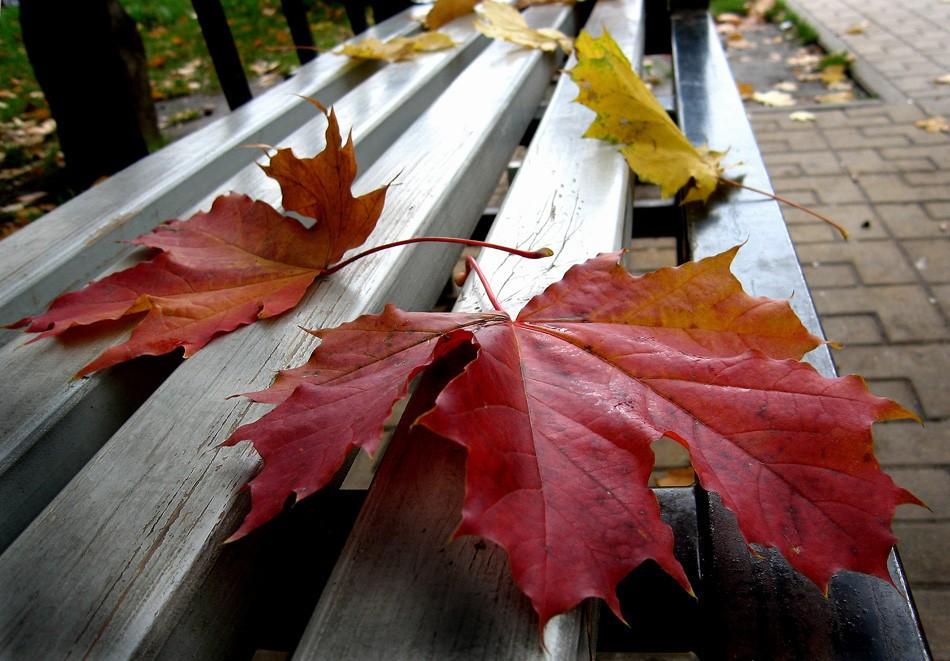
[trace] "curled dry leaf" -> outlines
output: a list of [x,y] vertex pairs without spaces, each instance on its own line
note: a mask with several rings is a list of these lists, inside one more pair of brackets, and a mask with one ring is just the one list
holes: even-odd
[[629,61],[607,31],[596,39],[584,30],[576,40],[578,63],[569,73],[580,89],[576,101],[594,110],[598,114],[583,136],[603,140],[617,145],[627,162],[640,179],[659,185],[663,196],[670,197],[685,189],[684,202],[706,201],[716,188],[722,169],[720,163],[723,153],[710,150],[705,146],[697,148],[690,143],[633,69]]
[[110,348],[80,370],[79,376],[140,356],[164,354],[182,346],[187,358],[216,336],[266,317],[277,315],[295,306],[315,278],[340,258],[345,251],[361,244],[375,226],[384,204],[386,186],[356,198],[349,192],[357,170],[352,138],[343,145],[333,109],[327,112],[326,149],[313,158],[299,159],[288,149],[280,149],[263,170],[281,185],[284,207],[317,220],[311,229],[260,201],[234,193],[217,198],[208,212],[199,212],[186,221],[170,220],[132,242],[162,251],[155,258],[87,285],[84,289],[57,297],[44,314],[23,319],[11,325],[40,335],[35,339],[58,335],[73,327],[136,315],[140,318],[129,340]]
[[950,85],[950,72],[934,79],[934,84]]
[[793,92],[798,90],[798,84],[794,82],[788,81],[784,81],[776,84],[774,88],[779,91],[788,93]]
[[487,36],[530,48],[551,52],[559,47],[569,55],[573,49],[573,41],[560,31],[550,28],[533,29],[528,26],[523,16],[511,5],[486,0],[476,9],[479,17],[474,26],[482,33]]
[[771,90],[763,93],[757,92],[753,95],[753,99],[760,104],[772,107],[788,107],[796,105],[795,99],[787,93],[776,90]]
[[238,428],[225,444],[251,440],[263,459],[263,469],[249,484],[252,508],[234,537],[239,537],[277,515],[289,500],[298,500],[325,486],[353,447],[376,452],[383,423],[416,375],[466,345],[477,349],[416,423],[467,450],[465,499],[457,535],[480,535],[507,550],[514,580],[532,602],[542,624],[591,596],[603,598],[619,616],[616,584],[639,564],[652,559],[688,591],[689,581],[673,553],[673,537],[647,484],[654,461],[650,443],[665,435],[686,447],[702,487],[719,494],[750,544],[775,547],[822,590],[837,571],[860,571],[889,581],[886,559],[895,540],[889,526],[897,504],[920,502],[885,475],[872,455],[871,423],[914,416],[896,403],[870,394],[860,377],[826,378],[799,358],[820,342],[800,324],[787,302],[747,296],[729,270],[736,248],[714,257],[634,278],[620,265],[618,254],[603,255],[571,269],[562,280],[531,300],[514,320],[501,310],[479,313],[412,313],[389,306],[383,312],[315,333],[323,340],[306,365],[283,373],[272,388],[250,397],[280,404],[258,421]]
[[932,117],[915,121],[914,125],[930,133],[950,132],[950,122],[945,118],[941,116]]
[[864,34],[870,26],[870,22],[865,20],[857,23],[850,26],[845,30],[846,34],[853,35],[857,35]]
[[433,7],[428,13],[423,21],[426,28],[433,31],[457,18],[473,12],[479,0],[437,0]]
[[391,62],[401,61],[413,58],[421,53],[447,49],[456,45],[449,35],[439,32],[425,32],[409,37],[395,37],[384,42],[374,38],[368,38],[356,43],[344,44],[339,52],[348,56],[363,59],[385,60]]
[[845,65],[838,64],[825,67],[820,74],[820,79],[826,86],[831,87],[846,80],[847,77]]

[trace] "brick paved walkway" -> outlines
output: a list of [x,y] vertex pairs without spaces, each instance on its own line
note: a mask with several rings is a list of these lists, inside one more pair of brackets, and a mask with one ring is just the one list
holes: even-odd
[[[950,119],[950,85],[937,85],[932,80],[950,72],[950,2],[938,0],[794,0],[787,4],[810,20],[827,38],[840,40],[858,59],[858,69],[867,72],[866,81],[880,80],[882,101],[840,109],[812,109],[818,119],[810,125],[789,121],[787,111],[754,110],[753,123],[776,190],[839,219],[853,236],[845,243],[829,228],[792,209],[784,212],[828,337],[847,345],[834,353],[840,372],[864,374],[874,392],[892,397],[921,413],[926,425],[895,423],[875,427],[877,456],[897,482],[911,489],[931,506],[934,512],[908,507],[899,508],[895,525],[904,562],[935,658],[950,661],[950,342],[950,134],[931,134],[913,126],[915,120],[939,113]],[[867,21],[862,34],[847,35],[846,28]]]

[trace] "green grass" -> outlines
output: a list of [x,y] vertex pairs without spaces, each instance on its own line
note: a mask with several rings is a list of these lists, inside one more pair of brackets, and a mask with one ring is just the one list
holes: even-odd
[[791,22],[795,28],[797,36],[803,45],[810,45],[818,42],[819,36],[816,30],[806,21],[793,11],[789,9],[785,3],[780,0],[778,0],[773,8],[767,15],[768,19],[773,22],[779,23],[787,20]]
[[746,6],[746,0],[711,0],[709,8],[710,13],[715,16],[725,13],[732,13],[741,15],[745,15],[747,11]]

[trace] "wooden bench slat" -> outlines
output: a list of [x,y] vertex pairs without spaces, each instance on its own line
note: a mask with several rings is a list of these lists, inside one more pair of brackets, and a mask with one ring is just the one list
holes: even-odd
[[[257,461],[249,447],[217,448],[236,425],[259,416],[263,407],[226,396],[267,386],[275,370],[307,359],[314,339],[295,328],[335,325],[393,301],[410,308],[427,307],[437,297],[457,251],[424,246],[388,251],[369,257],[356,268],[317,283],[294,312],[222,336],[179,367],[0,557],[0,581],[9,596],[0,603],[0,651],[37,658],[70,654],[113,657],[157,654],[219,553],[219,542],[232,531],[247,506],[239,487],[255,472]],[[441,98],[356,182],[355,191],[366,190],[403,172],[369,245],[434,232],[465,235],[471,231],[555,69],[554,58],[493,43],[464,71]],[[574,11],[559,5],[528,10],[532,22],[565,26]],[[459,116],[471,118],[460,129]]]
[[[734,517],[714,496],[700,498],[702,565],[702,616],[706,631],[704,651],[716,658],[804,658],[927,659],[926,645],[914,609],[907,596],[905,577],[892,553],[890,568],[897,590],[872,577],[849,572],[833,578],[829,599],[775,553],[769,552],[760,561],[752,557],[738,530]],[[714,27],[705,12],[685,12],[672,15],[673,51],[679,120],[691,142],[719,149],[730,147],[726,162],[742,161],[745,181],[756,188],[772,189]],[[820,325],[778,205],[747,191],[735,192],[692,215],[689,240],[693,258],[700,259],[747,240],[732,267],[749,293],[788,299],[811,332],[821,335]],[[828,347],[821,347],[808,354],[809,361],[826,376],[836,375]]]
[[[7,377],[0,385],[0,497],[6,505],[0,513],[0,551],[5,548],[154,389],[176,365],[175,360],[140,362],[136,367],[103,372],[75,382],[70,377],[104,349],[126,335],[126,331],[97,336],[88,342],[63,344],[57,340],[46,340],[22,347],[23,340],[0,346],[0,365]],[[489,43],[474,30],[471,19],[460,19],[444,28],[460,45],[455,49],[386,68],[338,101],[344,135],[348,124],[356,118],[359,125],[354,138],[359,160],[364,168],[375,162],[394,138],[406,130],[419,115]],[[176,216],[185,218],[202,208],[207,209],[216,195],[236,190],[278,206],[278,187],[252,162],[236,174],[214,185],[196,205],[186,198],[162,201]],[[314,153],[324,148],[323,119],[306,103],[307,122],[288,135],[282,136],[280,145],[295,148],[299,154]],[[148,373],[130,389],[128,382],[133,373]],[[230,141],[220,149],[253,153],[251,149],[234,150]],[[41,221],[47,225],[57,220],[49,216]],[[0,254],[9,247],[2,243]]]
[[[382,68],[378,63],[356,61],[331,52],[302,67],[295,76],[205,128],[163,148],[60,207],[4,240],[0,247],[0,322],[9,323],[44,308],[55,296],[86,283],[133,249],[117,241],[130,240],[206,198],[209,188],[224,181],[258,158],[254,150],[240,148],[246,144],[274,144],[312,118],[314,108],[296,95],[315,97],[329,105]],[[378,25],[365,35],[382,39],[407,35],[420,29],[409,10]],[[0,329],[0,344],[18,338],[18,332]]]
[[[422,435],[405,438],[399,434],[388,451],[362,511],[295,655],[295,659],[357,659],[380,658],[447,659],[542,658],[536,616],[511,579],[505,553],[495,546],[469,537],[447,542],[459,519],[464,451]],[[552,260],[529,261],[486,250],[478,258],[505,307],[513,314],[533,295],[560,278],[567,268],[600,252],[619,248],[629,234],[629,168],[613,146],[581,137],[594,113],[572,101],[578,88],[563,75],[487,239],[531,249],[547,245],[557,252]],[[587,22],[596,31],[609,24],[615,37],[636,63],[642,53],[641,1],[598,3]],[[588,636],[579,610],[553,619],[546,629],[544,641],[549,657],[561,659],[588,658]],[[454,309],[470,311],[491,307],[471,278]]]

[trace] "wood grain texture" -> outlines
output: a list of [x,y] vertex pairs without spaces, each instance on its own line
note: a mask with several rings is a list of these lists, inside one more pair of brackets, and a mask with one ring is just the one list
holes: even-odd
[[[0,551],[8,544],[109,437],[131,413],[130,406],[134,400],[123,390],[121,372],[105,371],[77,381],[70,377],[107,347],[127,337],[129,326],[119,324],[115,332],[99,335],[71,332],[72,341],[43,341],[24,346],[20,340],[0,347],[0,368],[9,376],[0,383],[0,495],[7,496],[0,518]],[[489,42],[475,31],[469,18],[445,28],[460,45],[455,49],[384,69],[338,101],[337,112],[345,120],[344,132],[356,123],[354,139],[362,169],[375,162],[396,137],[400,136]],[[232,176],[213,185],[196,204],[180,199],[177,214],[183,218],[208,207],[217,195],[237,190],[278,207],[280,199],[277,185],[252,162]],[[295,148],[300,155],[316,153],[324,148],[324,118],[307,103],[307,120],[293,132],[280,138],[279,145]],[[137,369],[146,371],[141,381],[156,387],[168,372],[148,367],[148,361],[139,361]],[[109,272],[130,265],[145,252],[140,250],[110,267]],[[286,94],[278,88],[272,92],[282,97]],[[240,150],[253,155],[253,150]]]
[[[543,651],[538,635],[537,620],[527,599],[514,586],[503,550],[473,537],[446,542],[459,520],[464,452],[421,431],[406,437],[397,432],[348,543],[295,654],[295,659],[335,658],[492,659],[576,658],[589,642],[581,608],[551,620],[545,631]],[[628,228],[629,169],[613,147],[579,137],[593,113],[571,102],[578,90],[568,77],[562,76],[516,178],[488,236],[488,240],[526,248],[553,247],[558,253],[553,260],[527,261],[484,250],[479,258],[507,309],[514,315],[530,296],[558,278],[571,265],[601,251],[618,249]],[[640,1],[604,2],[595,7],[588,23],[594,26],[608,25],[620,44],[639,61],[642,45]],[[489,306],[470,279],[455,310],[471,311]]]
[[[71,655],[116,658],[156,654],[214,562],[220,541],[231,533],[242,511],[240,490],[258,464],[249,447],[217,447],[238,424],[258,417],[265,407],[227,396],[268,386],[276,370],[305,361],[315,340],[297,328],[336,325],[391,301],[410,308],[429,307],[441,289],[457,251],[427,245],[382,252],[314,286],[297,309],[281,317],[249,326],[216,340],[176,370],[0,558],[0,581],[9,597],[0,602],[0,656],[43,658]],[[513,53],[506,45],[491,45],[354,185],[358,193],[403,173],[368,244],[375,244],[430,233],[467,235],[474,226],[535,106],[513,90],[529,91],[539,98],[555,63],[528,52]],[[554,7],[531,10],[541,19],[552,21],[569,10]],[[470,120],[459,130],[458,119],[464,107]]]

